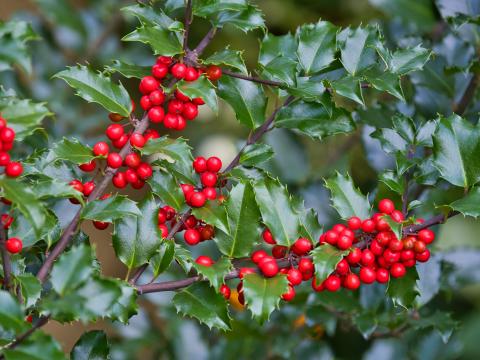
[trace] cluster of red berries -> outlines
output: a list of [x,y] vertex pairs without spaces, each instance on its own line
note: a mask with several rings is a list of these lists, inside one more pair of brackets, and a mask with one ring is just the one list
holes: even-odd
[[[370,284],[376,281],[380,283],[387,283],[391,277],[396,278],[402,277],[406,274],[407,268],[415,266],[416,262],[426,262],[430,257],[430,253],[427,247],[435,238],[434,232],[429,229],[420,230],[417,234],[407,235],[399,240],[384,217],[389,216],[394,222],[404,222],[404,217],[401,211],[395,209],[394,204],[390,199],[384,199],[379,202],[378,212],[368,219],[362,220],[357,217],[348,218],[347,225],[337,224],[320,236],[320,244],[327,243],[341,250],[351,249],[348,255],[337,264],[335,271],[331,274],[320,285],[313,281],[312,286],[316,291],[336,291],[343,287],[350,290],[357,290],[362,283]],[[351,248],[356,244],[360,246]],[[418,220],[420,224],[424,220]],[[361,247],[360,241],[364,243]]]
[[10,154],[7,152],[13,148],[13,142],[15,138],[15,131],[11,128],[7,126],[7,121],[0,115],[0,166],[4,168],[4,173],[9,177],[16,177],[20,176],[23,172],[23,168],[21,163],[11,161]]
[[[195,245],[200,242],[212,239],[214,236],[214,227],[198,219],[194,215],[190,215],[182,224],[179,231],[185,230],[184,235],[185,242],[189,245]],[[176,213],[175,209],[167,205],[159,209],[158,214],[158,226],[162,234],[163,239],[167,237],[169,232],[169,227],[166,225],[169,224],[171,228],[175,226],[177,222]]]
[[217,157],[211,157],[207,159],[203,157],[196,157],[193,162],[193,167],[196,173],[200,175],[200,180],[202,187],[197,190],[194,185],[188,184],[180,184],[187,204],[192,207],[203,207],[207,200],[213,200],[217,199],[222,200],[217,193],[218,174],[222,167],[222,161]]
[[[6,240],[5,245],[6,249],[9,253],[14,254],[18,253],[22,250],[23,244],[20,238],[13,237]],[[1,223],[5,231],[7,231],[10,227],[14,220],[14,218],[8,214],[2,214],[1,217]],[[8,205],[12,204],[9,201],[1,200]]]
[[148,117],[152,123],[163,123],[165,128],[181,131],[187,126],[187,120],[193,121],[198,115],[198,106],[204,104],[203,98],[195,98],[191,99],[177,89],[174,93],[174,98],[166,95],[161,87],[161,83],[167,80],[170,74],[173,79],[178,80],[184,79],[185,81],[194,82],[205,73],[210,80],[218,80],[221,76],[221,69],[215,66],[205,69],[198,69],[187,66],[183,63],[175,61],[172,57],[160,56],[152,68],[152,76],[146,76],[142,78],[139,86],[139,90],[143,95],[140,100],[140,106],[146,111],[148,111]]

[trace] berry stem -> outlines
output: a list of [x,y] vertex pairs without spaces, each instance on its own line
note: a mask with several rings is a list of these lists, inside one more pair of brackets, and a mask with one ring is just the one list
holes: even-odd
[[203,52],[213,39],[217,31],[217,27],[212,27],[202,40],[200,42],[197,47],[192,51],[195,55],[195,59],[189,59],[195,61],[196,61],[196,58],[203,53]]
[[11,281],[11,265],[10,256],[6,249],[6,245],[7,233],[3,226],[3,223],[0,223],[0,250],[2,259],[3,269],[3,287],[5,290],[9,290]]
[[188,0],[187,3],[185,13],[184,28],[185,28],[184,32],[183,43],[183,49],[184,53],[186,53],[188,49],[188,42],[190,27],[191,24],[193,19],[192,16],[192,0]]

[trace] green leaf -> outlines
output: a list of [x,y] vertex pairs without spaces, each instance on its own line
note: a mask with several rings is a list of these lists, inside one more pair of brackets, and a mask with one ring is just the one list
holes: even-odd
[[347,76],[331,83],[331,85],[336,94],[340,95],[349,99],[361,105],[365,105],[364,103],[360,79],[355,78],[351,76]]
[[404,190],[404,182],[403,178],[399,178],[397,174],[393,171],[389,170],[387,170],[381,174],[379,180],[382,182],[389,188],[393,191],[399,194],[403,194]]
[[20,211],[32,226],[37,236],[39,237],[43,234],[44,228],[49,217],[49,215],[46,209],[30,188],[21,182],[3,177],[0,177],[0,187],[3,192],[3,196],[12,202],[14,207]]
[[6,360],[67,360],[59,344],[50,336],[41,331],[36,331],[28,338],[13,349],[4,350],[3,353],[5,356]]
[[268,178],[258,181],[254,185],[255,196],[264,223],[270,230],[278,244],[290,247],[298,238],[298,233],[300,225],[300,221],[292,203],[292,199],[286,188],[277,180]]
[[433,137],[434,164],[444,179],[454,185],[466,188],[476,184],[480,179],[480,163],[478,160],[480,157],[480,124],[474,125],[458,116],[459,115],[452,115],[449,117],[440,119],[436,130]]
[[162,201],[168,205],[172,206],[175,210],[181,210],[185,205],[185,199],[182,191],[180,186],[170,173],[165,172],[160,170],[155,170],[152,177],[148,181],[153,193],[159,196]]
[[117,72],[127,78],[136,78],[140,79],[151,74],[151,66],[143,66],[131,64],[120,60],[113,60],[112,64],[105,67],[105,70],[111,73]]
[[420,329],[431,328],[435,329],[440,335],[445,345],[449,340],[453,332],[459,326],[458,322],[453,319],[450,313],[447,313],[439,310],[435,310],[437,311],[431,315],[427,316],[423,316],[419,319],[411,320],[410,322],[412,326],[416,329]]
[[247,166],[255,166],[266,161],[270,159],[274,156],[273,148],[270,145],[262,143],[252,144],[247,146],[242,152],[240,158],[240,164]]
[[280,57],[275,58],[267,64],[265,66],[261,65],[259,66],[262,68],[261,77],[266,79],[283,83],[286,86],[293,86],[295,83],[295,75],[297,66],[297,62],[286,57],[278,56]]
[[175,260],[182,268],[185,272],[187,274],[189,273],[192,267],[194,260],[190,251],[183,246],[179,244],[175,244]]
[[392,300],[394,304],[407,308],[412,306],[416,298],[419,294],[417,285],[418,275],[416,268],[408,268],[405,276],[400,278],[391,279],[387,290],[387,294]]
[[80,203],[84,202],[83,194],[75,189],[67,183],[61,182],[54,179],[49,180],[42,180],[34,184],[35,192],[38,199],[63,198],[73,198],[77,199]]
[[141,23],[147,25],[154,26],[158,25],[159,27],[173,31],[183,29],[183,24],[178,22],[174,20],[168,16],[161,10],[152,6],[145,5],[138,3],[139,4],[124,7],[120,10],[133,15],[138,18]]
[[23,247],[26,248],[31,246],[42,240],[46,242],[49,247],[60,238],[62,229],[61,229],[57,218],[53,212],[47,209],[46,218],[40,231],[39,235],[37,235],[35,229],[28,220],[21,216],[18,212],[14,212],[13,216],[15,219],[10,229],[9,235],[22,239]]
[[314,209],[303,209],[303,211],[300,211],[300,219],[301,225],[300,232],[301,236],[305,237],[312,241],[314,244],[318,242],[321,234],[323,233],[323,227],[319,224],[318,217]]
[[401,101],[405,101],[401,84],[400,78],[398,75],[388,72],[384,72],[377,67],[372,68],[367,70],[363,73],[363,77],[376,89],[380,91],[384,91],[392,95]]
[[243,55],[243,51],[233,50],[228,47],[213,54],[206,59],[202,61],[202,64],[209,65],[223,65],[229,67],[234,68],[245,74],[247,73],[247,69],[244,62],[242,55]]
[[211,287],[205,282],[198,282],[179,292],[174,296],[172,301],[177,311],[178,312],[184,315],[197,318],[200,322],[205,324],[210,328],[214,327],[226,331],[231,329],[230,318],[228,313],[227,304],[223,296],[217,293],[215,289]]
[[93,266],[93,261],[92,250],[88,247],[84,245],[80,245],[61,255],[58,260],[54,264],[51,274],[51,281],[53,289],[60,295],[64,295],[69,292],[75,289],[91,277],[94,269]]
[[275,123],[277,127],[294,129],[313,138],[319,139],[341,133],[347,133],[352,131],[356,128],[350,116],[346,111],[337,108],[333,109],[333,113],[329,113],[329,109],[318,103],[312,103],[301,101],[297,101],[281,109],[276,116]]
[[54,77],[61,78],[77,91],[76,94],[89,102],[94,102],[99,104],[110,112],[117,113],[122,115],[128,117],[132,111],[131,99],[127,91],[121,83],[117,84],[113,83],[109,77],[99,72],[95,72],[87,66],[78,65],[74,67],[69,67],[65,70],[54,75]]
[[476,218],[480,215],[480,188],[476,187],[470,191],[462,198],[453,202],[449,205],[452,209],[461,213],[465,216],[470,216]]
[[16,299],[8,292],[0,289],[0,328],[6,331],[12,330],[18,332],[25,328],[25,324],[24,315],[22,310],[19,304]]
[[199,208],[193,208],[192,211],[195,216],[199,219],[201,219],[207,223],[212,225],[224,232],[228,234],[230,226],[228,221],[228,217],[225,205],[224,203],[219,204],[217,201],[208,201],[203,207]]
[[215,15],[222,12],[231,10],[236,11],[244,11],[247,7],[246,1],[242,0],[197,0],[193,5],[193,13],[197,16],[202,17],[206,17],[210,16]]
[[174,241],[170,240],[166,240],[161,242],[160,246],[157,251],[157,252],[150,260],[150,264],[153,269],[153,277],[156,278],[163,272],[168,269],[174,258],[175,252],[175,245]]
[[336,39],[337,27],[330,23],[325,21],[320,21],[315,24],[309,24],[303,25],[297,29],[296,38],[298,43],[297,54],[300,64],[307,75],[317,72],[325,68],[335,59],[336,45]]
[[78,288],[76,295],[80,296],[84,301],[82,305],[82,311],[76,314],[79,319],[85,321],[90,321],[102,317],[108,316],[109,312],[122,294],[122,292],[118,284],[117,280],[94,277],[89,279],[79,290]]
[[125,216],[133,215],[134,216],[142,216],[142,213],[137,206],[137,204],[126,196],[118,195],[114,195],[106,199],[102,200],[101,199],[88,202],[82,211],[81,216],[82,219],[87,219],[105,222],[112,222]]
[[72,162],[76,164],[82,164],[87,163],[94,159],[95,159],[91,148],[87,146],[82,144],[76,139],[72,139],[72,140],[63,137],[62,141],[55,144],[52,150],[54,158],[52,161],[65,160]]
[[240,30],[244,32],[252,31],[252,30],[260,28],[264,30],[265,26],[263,14],[257,7],[252,5],[248,5],[246,10],[240,12],[238,11],[227,11],[221,12],[213,22],[218,26],[221,27],[226,24],[234,26]]
[[313,258],[313,262],[315,266],[315,275],[318,282],[319,283],[323,282],[335,269],[337,265],[349,252],[348,250],[340,250],[333,246],[328,244],[322,244],[310,252]]
[[397,238],[398,239],[402,239],[403,236],[401,235],[403,234],[402,229],[403,228],[402,224],[395,221],[389,216],[387,215],[381,217],[389,224],[391,230],[395,235]]
[[342,31],[337,37],[339,44],[341,55],[340,59],[345,69],[353,76],[357,75],[362,71],[375,64],[377,60],[375,48],[379,30],[372,26],[363,27],[359,27],[355,29],[349,28]]
[[225,255],[235,258],[249,255],[252,251],[253,247],[260,235],[260,231],[258,226],[260,215],[255,199],[255,195],[250,183],[239,183],[231,189],[228,200],[224,203],[228,220],[228,232],[224,233],[220,232],[216,234],[215,241],[220,251]]
[[227,273],[229,273],[233,266],[231,262],[228,258],[223,257],[210,266],[205,266],[198,264],[194,261],[193,266],[199,274],[209,281],[210,285],[216,290],[218,291],[220,287],[224,282],[224,278]]
[[[322,99],[329,99],[331,104],[331,95],[327,93],[323,82],[315,80],[311,77],[302,77],[296,76],[296,85],[287,89],[289,93],[306,101],[318,101],[326,106],[327,102],[326,101],[322,101]],[[331,111],[329,111],[329,115],[331,116]],[[332,106],[333,109],[333,103]]]
[[38,279],[30,273],[25,273],[17,276],[15,278],[18,282],[20,286],[22,296],[24,300],[25,305],[27,308],[33,306],[37,301],[40,297],[42,289],[42,287]]
[[369,339],[370,337],[377,328],[378,324],[378,321],[375,315],[370,313],[365,312],[365,313],[357,315],[354,319],[355,324],[360,332],[364,338],[365,339]]
[[278,308],[281,296],[287,292],[288,288],[288,281],[285,275],[278,275],[272,278],[268,278],[255,274],[249,274],[244,276],[243,283],[244,294],[246,303],[254,318],[258,320],[261,324],[269,320],[270,314],[277,308]]
[[384,60],[387,67],[390,71],[396,74],[403,75],[413,71],[421,70],[430,57],[432,52],[427,49],[422,47],[420,44],[413,48],[400,49],[392,54],[388,52],[384,53],[382,51],[382,55],[384,55]]
[[110,348],[107,337],[104,331],[98,330],[93,330],[83,334],[77,342],[72,350],[70,355],[72,360],[100,360],[109,358],[109,354]]
[[8,100],[4,101],[0,97],[0,113],[2,113],[2,117],[6,119],[9,127],[11,127],[16,133],[15,141],[21,141],[26,137],[30,135],[38,129],[40,129],[41,122],[46,117],[52,115],[45,103],[36,103],[29,100],[22,100],[14,98],[8,98]]
[[213,112],[217,113],[218,111],[217,96],[215,90],[215,86],[204,76],[202,76],[194,82],[189,82],[182,80],[177,83],[176,87],[184,94],[190,98],[202,98],[205,102],[212,110]]
[[58,2],[55,0],[33,0],[39,6],[41,10],[43,15],[47,17],[51,23],[56,24],[59,28],[66,27],[72,30],[82,37],[86,37],[87,33],[86,29],[82,21],[81,13],[72,7],[68,1],[64,2]]
[[357,216],[364,219],[369,217],[371,207],[367,198],[357,189],[355,187],[352,180],[348,174],[344,176],[337,172],[335,176],[325,181],[325,185],[331,192],[331,198],[333,205],[339,214],[343,219],[347,219],[353,216]]
[[109,319],[113,320],[117,320],[123,323],[123,324],[127,324],[130,318],[137,313],[138,306],[137,299],[137,294],[135,288],[131,286],[127,282],[119,280],[110,279],[111,281],[115,281],[117,285],[121,292],[121,295],[116,298],[114,303],[108,310],[106,314]]
[[140,211],[139,216],[123,216],[114,222],[113,245],[117,257],[129,268],[136,267],[147,263],[152,256],[154,256],[161,242],[161,234],[158,228],[158,207],[151,193],[139,204]]
[[157,26],[142,26],[122,38],[122,41],[130,41],[141,42],[150,45],[155,55],[174,56],[182,53],[182,45],[178,37],[175,33]]
[[0,71],[11,69],[14,65],[18,65],[22,70],[29,74],[30,74],[32,69],[28,41],[38,39],[30,24],[25,21],[11,20],[13,21],[4,22],[0,23],[0,42],[2,45],[0,48]]
[[289,59],[295,61],[299,61],[296,55],[297,45],[295,39],[293,35],[289,33],[285,35],[277,36],[270,33],[266,33],[260,45],[259,59],[258,62],[265,66],[269,63],[275,58],[279,56],[285,57]]
[[254,129],[265,121],[266,99],[261,86],[252,82],[227,76],[223,76],[218,83],[218,95],[228,103],[234,110],[238,121],[252,129]]

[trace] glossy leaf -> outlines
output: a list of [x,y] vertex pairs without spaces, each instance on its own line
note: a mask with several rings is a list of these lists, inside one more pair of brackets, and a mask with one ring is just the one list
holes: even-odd
[[179,30],[183,29],[183,24],[180,22],[174,20],[168,16],[161,10],[152,6],[145,5],[141,3],[137,3],[136,5],[126,6],[121,9],[123,12],[131,14],[138,18],[139,21],[143,24],[151,26],[159,26],[160,28],[167,29],[172,31]]
[[159,170],[155,170],[152,177],[148,181],[153,193],[159,196],[162,201],[168,205],[172,206],[175,210],[181,210],[185,205],[185,199],[182,191],[180,186],[170,173]]
[[168,269],[174,258],[175,252],[175,245],[174,241],[166,240],[161,242],[156,254],[150,259],[150,264],[153,270],[153,277],[156,278],[162,273]]
[[151,66],[143,66],[131,64],[120,60],[113,60],[111,65],[106,66],[105,70],[112,73],[117,72],[127,78],[136,78],[140,79],[151,74]]
[[16,298],[13,297],[8,291],[0,290],[0,327],[6,331],[12,330],[18,332],[25,328],[25,324],[24,315],[22,310]]
[[83,164],[89,162],[95,158],[91,148],[87,146],[82,144],[76,139],[71,139],[63,138],[61,141],[55,144],[52,150],[54,158],[54,160],[66,160],[72,162],[76,164]]
[[255,166],[268,160],[274,156],[273,148],[270,145],[262,143],[258,143],[256,144],[248,145],[242,152],[240,158],[240,164],[247,166]]
[[18,282],[20,286],[22,296],[24,300],[24,303],[27,308],[33,306],[37,301],[40,297],[42,289],[42,287],[38,279],[30,273],[25,273],[16,276],[15,278]]
[[262,70],[261,77],[266,79],[283,83],[286,86],[293,86],[295,82],[295,75],[297,66],[297,62],[286,57],[279,56],[275,58],[267,64],[265,66],[261,65]]
[[198,282],[177,293],[173,298],[172,302],[178,312],[186,316],[194,317],[206,325],[210,328],[214,327],[226,331],[231,329],[230,318],[228,313],[227,304],[223,296],[216,292],[214,288],[210,287],[208,283],[204,282]]
[[238,70],[242,73],[247,74],[247,69],[244,62],[242,55],[243,55],[243,51],[233,50],[228,47],[217,52],[210,56],[206,59],[202,61],[203,64],[208,65],[222,65],[230,67]]
[[192,211],[195,216],[199,219],[201,219],[207,223],[212,225],[224,232],[228,234],[230,231],[230,225],[229,225],[227,212],[224,204],[220,204],[216,201],[208,201],[203,207],[199,208],[193,208]]
[[315,267],[315,275],[318,283],[323,282],[335,269],[338,263],[342,260],[344,256],[348,255],[349,251],[347,250],[342,251],[331,245],[325,243],[320,246],[316,247],[311,253]]
[[449,205],[452,209],[460,212],[465,216],[470,216],[476,218],[480,215],[480,188],[476,187],[467,193],[464,197],[460,199],[455,201]]
[[370,209],[371,207],[367,198],[357,189],[355,187],[352,180],[348,174],[345,176],[339,173],[329,179],[325,180],[325,186],[330,190],[331,194],[332,205],[343,219],[347,219],[353,216],[357,216],[363,219],[370,217]]
[[104,331],[98,330],[93,330],[83,334],[80,338],[75,344],[72,350],[70,355],[72,360],[98,360],[105,359],[109,358],[109,345],[107,337]]
[[377,39],[377,29],[372,26],[367,27],[359,27],[355,29],[349,28],[345,29],[338,35],[338,39],[341,55],[340,59],[345,69],[353,76],[357,75],[362,71],[375,64],[377,59],[376,54],[375,47]]
[[65,360],[67,359],[59,344],[50,336],[41,331],[35,331],[30,338],[23,342],[13,349],[4,350],[3,353],[5,356],[6,360]]
[[420,45],[415,46],[414,48],[400,49],[391,54],[389,52],[383,59],[387,66],[390,71],[396,74],[403,75],[413,71],[421,70],[430,57],[432,52],[428,50]]
[[182,53],[182,46],[178,37],[175,33],[157,26],[142,26],[122,38],[122,41],[128,41],[141,42],[150,45],[155,55],[173,56]]
[[419,294],[417,285],[416,283],[418,279],[418,274],[415,268],[409,268],[405,276],[400,278],[395,279],[391,279],[388,286],[387,294],[392,300],[395,305],[401,306],[405,308],[410,308],[413,304],[416,298]]
[[107,110],[111,112],[118,113],[126,117],[130,115],[132,108],[131,100],[127,91],[121,83],[117,84],[113,83],[109,77],[101,73],[96,72],[86,66],[78,65],[74,67],[69,67],[65,70],[54,75],[54,77],[61,78],[77,91],[76,94],[89,102],[94,102],[99,104]]
[[224,282],[224,278],[227,273],[229,273],[232,268],[232,262],[227,258],[223,257],[210,266],[205,266],[198,264],[194,261],[193,266],[199,274],[209,281],[210,285],[216,290],[218,291],[220,287]]
[[349,99],[361,105],[364,105],[364,101],[362,91],[361,83],[360,79],[354,77],[348,76],[333,82],[332,81],[331,85],[336,94],[340,95]]
[[285,275],[278,275],[272,278],[267,278],[257,274],[249,274],[244,276],[243,281],[243,285],[245,300],[248,307],[251,312],[253,317],[261,323],[268,321],[272,312],[279,307],[280,300],[282,295],[288,291],[288,281]]
[[176,86],[182,93],[191,98],[202,98],[209,107],[216,113],[218,112],[217,96],[215,91],[215,87],[205,76],[201,76],[199,79],[193,82],[188,82],[183,80],[179,82]]
[[292,34],[288,34],[279,36],[268,33],[266,33],[260,45],[259,62],[260,64],[265,66],[272,61],[275,57],[285,57],[293,61],[298,60],[296,56],[296,52],[297,46],[295,38]]
[[319,241],[320,236],[323,232],[323,228],[319,222],[317,213],[312,209],[303,209],[300,213],[300,220],[301,224],[300,233],[302,236],[307,238],[315,244]]
[[125,196],[118,195],[114,195],[106,199],[102,200],[101,199],[88,202],[81,213],[81,218],[105,222],[112,222],[125,216],[142,216],[142,212],[138,208],[136,203]]
[[69,184],[52,179],[53,180],[43,180],[38,182],[34,185],[37,198],[39,199],[58,198],[73,198],[77,199],[80,203],[84,203],[84,198],[82,193],[76,190],[71,186]]

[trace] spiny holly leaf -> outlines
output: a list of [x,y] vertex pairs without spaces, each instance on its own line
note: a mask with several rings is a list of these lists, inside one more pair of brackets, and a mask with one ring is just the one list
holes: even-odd
[[319,81],[312,77],[297,76],[295,86],[287,88],[287,91],[291,94],[302,99],[302,100],[315,102],[316,101],[324,105],[329,115],[331,117],[334,105],[331,99],[331,95],[327,92],[325,87],[322,81]]
[[24,316],[22,309],[17,301],[8,291],[0,290],[0,326],[4,331],[8,331],[12,330],[16,332],[19,332],[26,327]]
[[9,127],[13,128],[16,134],[15,140],[20,141],[40,128],[40,124],[45,117],[52,115],[45,103],[36,103],[29,100],[22,100],[14,98],[8,98],[7,101],[0,101],[0,112],[5,120],[6,120]]
[[152,6],[145,5],[138,3],[139,4],[124,7],[120,10],[133,15],[143,24],[151,26],[156,26],[173,31],[183,29],[183,23],[174,20],[168,16],[161,10]]
[[400,49],[396,51],[392,54],[387,50],[380,53],[388,69],[395,74],[404,75],[410,72],[414,71],[421,70],[430,57],[432,52],[424,48],[420,45],[415,46],[417,47],[404,49]]
[[84,245],[80,245],[61,255],[57,261],[54,264],[51,274],[51,281],[53,289],[60,295],[64,295],[75,289],[88,279],[89,279],[94,270],[93,261],[92,250],[88,247]]
[[153,193],[159,196],[162,201],[167,204],[171,206],[178,211],[182,209],[185,205],[185,199],[181,188],[177,182],[170,173],[165,172],[160,170],[155,170],[152,177],[148,181]]
[[139,216],[133,216],[129,215],[121,217],[114,223],[113,246],[117,256],[129,269],[139,266],[148,262],[150,258],[154,255],[160,244],[161,240],[161,234],[158,228],[158,206],[150,193],[143,201],[139,203]]
[[216,292],[214,288],[210,287],[208,283],[200,281],[181,291],[174,296],[172,301],[177,311],[178,312],[191,317],[197,318],[200,322],[205,324],[210,328],[214,327],[226,331],[231,329],[230,318],[228,313],[227,304],[223,296]]
[[194,260],[190,251],[181,245],[179,244],[175,244],[175,252],[174,256],[175,260],[182,268],[187,275],[190,271],[192,267]]
[[402,239],[402,234],[403,234],[402,230],[403,228],[402,223],[397,222],[393,220],[390,216],[386,215],[381,217],[384,219],[388,224],[391,230],[395,235],[397,238],[398,239]]
[[67,359],[59,344],[50,336],[41,331],[35,331],[32,335],[13,349],[3,350],[6,360],[67,360]]
[[379,180],[382,182],[389,188],[393,191],[399,194],[403,194],[404,190],[404,182],[403,178],[400,178],[394,171],[390,170],[387,170],[381,174]]
[[220,287],[224,282],[224,278],[227,273],[232,269],[232,262],[227,258],[223,257],[210,266],[205,266],[198,264],[194,261],[193,266],[197,271],[200,274],[206,279],[208,280],[210,284],[214,289],[218,291]]
[[233,10],[220,12],[212,22],[219,27],[223,27],[223,25],[228,24],[232,25],[244,32],[251,31],[258,28],[265,29],[265,25],[264,21],[263,14],[257,7],[252,5],[248,5],[244,11],[239,11]]
[[39,233],[37,234],[35,229],[27,219],[15,211],[12,215],[15,219],[10,228],[9,236],[21,238],[25,249],[26,248],[31,246],[42,240],[46,241],[48,248],[61,237],[61,229],[56,216],[51,210],[46,210],[46,218]]
[[364,338],[365,339],[369,339],[370,337],[377,328],[378,324],[378,321],[375,314],[374,314],[366,312],[357,315],[354,319],[355,324],[360,332]]
[[215,241],[220,251],[225,255],[232,257],[237,257],[248,256],[251,252],[254,245],[260,235],[260,232],[258,224],[260,215],[252,187],[249,183],[239,183],[231,189],[229,199],[225,202],[225,206],[228,222],[228,228],[226,233],[220,232],[216,234]]
[[27,308],[33,306],[37,301],[40,297],[42,289],[42,287],[38,279],[30,273],[26,273],[15,276],[15,280],[19,283],[21,291],[22,296],[24,300],[25,305]]
[[297,240],[300,223],[297,212],[296,212],[292,203],[292,199],[286,188],[277,180],[267,178],[254,183],[255,196],[264,224],[269,228],[278,244],[285,246],[290,246]]
[[242,152],[240,158],[240,163],[245,166],[255,166],[268,160],[274,156],[273,148],[270,145],[262,143],[255,143],[257,144],[248,145]]
[[338,263],[342,260],[344,256],[348,255],[349,251],[347,250],[342,251],[328,244],[323,244],[315,248],[311,253],[315,267],[315,275],[318,283],[323,282],[335,269]]
[[70,354],[72,360],[92,360],[109,359],[109,354],[110,348],[107,337],[104,331],[98,330],[93,330],[83,334],[80,338],[76,343]]
[[108,316],[109,312],[118,299],[123,294],[115,279],[102,278],[95,276],[84,283],[82,287],[77,290],[76,295],[80,296],[84,301],[82,305],[82,311],[76,314],[79,319],[86,322],[95,319]]
[[345,69],[353,76],[357,75],[363,70],[375,64],[377,60],[375,46],[378,39],[378,29],[372,26],[363,27],[359,27],[355,29],[348,28],[339,33],[337,37],[340,49],[341,55],[340,59]]
[[174,258],[175,252],[175,245],[174,241],[170,240],[166,240],[161,242],[160,246],[157,251],[157,252],[150,260],[150,264],[153,270],[153,277],[156,278],[163,272],[168,269]]
[[361,79],[352,76],[348,76],[332,82],[331,83],[332,88],[336,94],[340,95],[349,99],[363,106],[364,106],[364,101],[362,91],[361,83]]
[[416,298],[419,294],[417,285],[418,275],[415,267],[408,269],[406,275],[403,277],[390,280],[389,285],[387,290],[387,294],[392,300],[394,304],[407,308],[412,306]]
[[353,131],[355,127],[350,115],[344,110],[335,108],[331,114],[326,107],[321,104],[301,101],[297,101],[281,109],[278,113],[275,120],[276,126],[296,130],[310,137],[319,139],[341,133],[347,133]]
[[319,240],[319,238],[323,231],[323,227],[319,223],[317,214],[314,209],[303,209],[300,213],[300,220],[301,224],[300,231],[301,236],[305,237],[315,243]]
[[401,86],[400,76],[389,72],[385,72],[378,67],[375,66],[363,72],[363,78],[367,81],[376,89],[380,91],[384,91],[392,95],[401,101],[405,101],[403,90]]
[[150,45],[156,56],[157,55],[173,56],[182,53],[182,45],[176,33],[165,29],[159,26],[142,26],[123,37],[121,41],[130,41],[141,42]]
[[317,72],[325,68],[335,59],[336,45],[336,39],[337,27],[330,23],[325,21],[320,21],[315,24],[309,24],[303,25],[297,29],[296,35],[296,39],[298,43],[297,55],[301,65],[307,75]]
[[228,103],[234,110],[238,121],[252,129],[254,129],[265,121],[266,98],[261,86],[252,82],[227,76],[223,76],[218,83],[218,95]]
[[252,313],[252,316],[261,323],[268,321],[271,313],[277,308],[278,308],[281,296],[287,292],[288,288],[288,281],[285,275],[278,275],[272,278],[268,278],[255,274],[249,274],[244,276],[243,281],[243,285],[245,300],[248,307]]
[[206,0],[197,0],[193,5],[193,12],[196,16],[203,17],[208,17],[226,11],[244,11],[247,7],[247,2],[243,0],[230,1]]
[[134,216],[141,216],[143,215],[137,206],[137,204],[126,196],[114,195],[104,200],[97,200],[88,202],[81,213],[81,218],[105,222],[112,222],[125,216],[133,215]]
[[470,191],[467,195],[460,199],[455,201],[449,205],[452,209],[458,211],[466,216],[470,216],[476,218],[480,215],[480,188],[476,187]]
[[121,280],[115,279],[111,279],[109,281],[116,282],[118,288],[120,289],[121,295],[116,298],[114,303],[107,311],[105,316],[114,321],[117,320],[124,324],[128,323],[128,321],[131,317],[137,313],[138,306],[137,299],[137,294],[135,288],[126,282]]
[[280,56],[275,58],[266,65],[260,65],[262,70],[261,77],[266,79],[283,83],[283,85],[288,86],[293,86],[295,83],[295,75],[297,67],[297,62],[286,57]]
[[208,201],[203,207],[199,208],[193,208],[192,211],[195,216],[199,219],[203,220],[207,223],[212,225],[224,232],[228,234],[230,226],[228,220],[227,212],[224,204],[220,204],[215,201]]
[[101,73],[97,72],[86,66],[78,65],[74,67],[69,67],[65,70],[54,75],[54,77],[60,78],[64,80],[77,91],[77,95],[89,102],[94,102],[99,104],[109,111],[128,117],[132,110],[132,106],[130,97],[127,91],[121,83],[117,84],[113,83],[109,77]]
[[151,74],[151,66],[143,66],[131,64],[124,62],[120,60],[113,60],[112,64],[105,67],[105,70],[110,73],[118,72],[122,75],[127,78],[136,78],[140,79]]
[[434,164],[444,179],[454,185],[467,188],[477,183],[480,179],[480,163],[478,160],[480,157],[480,124],[474,125],[455,114],[447,118],[442,117],[439,121],[433,137]]
[[411,325],[416,329],[432,328],[436,330],[440,335],[445,345],[449,340],[453,332],[458,326],[458,322],[453,319],[450,313],[443,312],[438,309],[434,314],[427,316],[423,316],[419,319],[411,320]]
[[217,96],[215,90],[215,86],[204,76],[202,76],[194,82],[189,82],[181,80],[176,86],[181,92],[190,98],[202,98],[205,102],[212,110],[216,114],[218,111]]
[[43,180],[39,181],[34,184],[35,192],[38,199],[61,198],[73,198],[77,199],[80,203],[84,202],[83,194],[75,189],[67,183],[61,182],[54,179],[49,180]]
[[202,61],[203,64],[208,65],[222,65],[237,69],[242,73],[247,74],[247,69],[244,62],[242,55],[243,55],[243,51],[233,50],[228,47],[215,53],[206,59]]
[[0,71],[11,69],[15,64],[22,68],[26,73],[30,73],[32,69],[29,48],[27,41],[38,39],[30,24],[25,21],[11,20],[13,21],[4,22],[0,23],[0,42],[2,45],[0,48]]
[[25,217],[34,229],[35,233],[39,238],[42,235],[48,219],[49,217],[47,210],[39,200],[30,188],[21,182],[3,177],[0,177],[0,188],[2,191],[4,197],[12,202],[14,207],[18,209]]
[[82,144],[76,139],[71,139],[63,138],[61,141],[55,144],[52,150],[53,156],[53,161],[64,160],[72,162],[76,164],[82,164],[87,163],[94,159],[95,159],[91,148],[87,146]]
[[285,57],[289,59],[295,61],[299,59],[296,57],[296,53],[297,45],[294,36],[290,33],[285,35],[279,36],[267,33],[260,44],[259,63],[265,66],[275,58],[279,56]]
[[344,176],[337,172],[335,176],[325,181],[326,186],[331,192],[331,198],[333,205],[339,214],[344,219],[354,216],[357,216],[363,219],[369,218],[370,209],[371,207],[368,200],[359,190],[355,188],[352,180],[348,174]]

